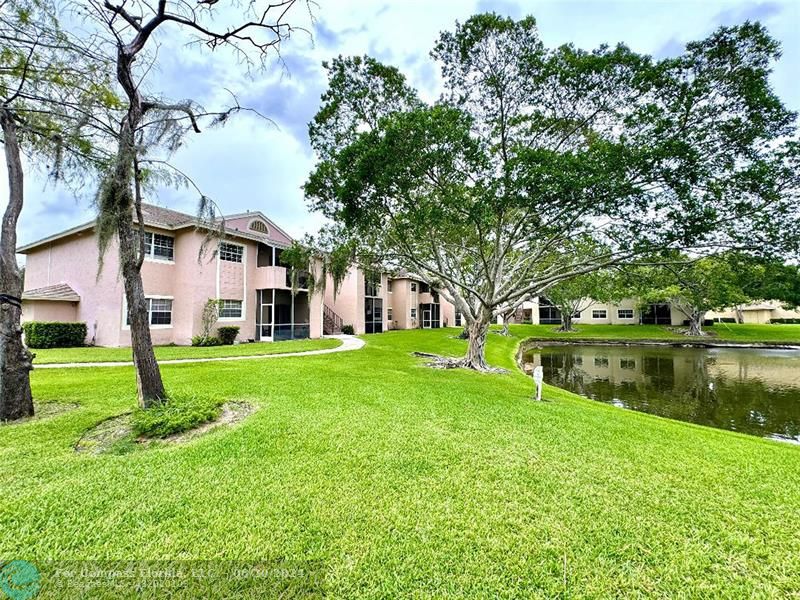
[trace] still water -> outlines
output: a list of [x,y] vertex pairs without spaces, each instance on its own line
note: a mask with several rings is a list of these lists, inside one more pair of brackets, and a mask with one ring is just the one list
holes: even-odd
[[542,365],[546,382],[590,398],[622,407],[689,422],[800,443],[800,350],[724,348],[677,348],[669,347],[581,345],[577,346],[553,346],[530,347],[522,354],[525,371],[530,373],[534,366]]

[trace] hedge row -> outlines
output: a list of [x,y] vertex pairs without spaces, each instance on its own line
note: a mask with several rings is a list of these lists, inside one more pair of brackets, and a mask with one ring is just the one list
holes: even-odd
[[770,323],[775,324],[800,324],[800,318],[774,318],[776,319],[771,319]]
[[22,325],[25,336],[25,341],[28,347],[41,349],[52,348],[62,348],[83,346],[87,335],[87,325],[82,322],[42,322],[30,321]]

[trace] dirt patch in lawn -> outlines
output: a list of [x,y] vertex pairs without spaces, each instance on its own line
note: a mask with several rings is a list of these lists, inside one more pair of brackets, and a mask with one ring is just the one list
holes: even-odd
[[0,426],[8,426],[40,421],[51,418],[70,411],[77,409],[80,405],[76,403],[46,402],[41,403],[34,401],[34,416],[12,421],[0,421]]
[[169,445],[186,443],[218,428],[232,426],[242,421],[255,411],[254,406],[248,403],[239,401],[231,401],[222,405],[221,413],[216,419],[202,424],[190,430],[175,434],[162,438],[136,437],[133,432],[131,421],[131,414],[127,413],[106,419],[94,427],[86,431],[75,446],[75,452],[86,454],[124,454],[138,448],[149,447],[155,445]]

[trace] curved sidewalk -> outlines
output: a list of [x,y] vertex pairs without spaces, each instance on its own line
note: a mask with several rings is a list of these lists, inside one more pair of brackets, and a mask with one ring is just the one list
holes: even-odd
[[[175,359],[158,361],[158,365],[183,364],[213,362],[266,359],[318,355],[349,351],[358,350],[364,347],[365,343],[362,339],[353,336],[343,335],[332,335],[323,337],[342,340],[342,345],[333,348],[295,352],[242,356]],[[97,362],[75,363],[57,363],[38,365],[34,364],[34,370],[44,369],[98,367],[124,367],[133,366],[133,361],[123,362]]]

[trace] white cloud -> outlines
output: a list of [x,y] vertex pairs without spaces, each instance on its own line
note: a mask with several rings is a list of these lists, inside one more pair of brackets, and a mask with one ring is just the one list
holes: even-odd
[[[318,229],[322,217],[308,213],[301,189],[314,162],[306,137],[306,123],[313,117],[326,84],[320,63],[337,55],[370,53],[401,68],[426,99],[436,98],[440,84],[438,69],[427,56],[441,30],[452,28],[456,20],[463,21],[479,9],[517,17],[532,13],[537,19],[544,42],[551,46],[569,42],[588,49],[602,43],[624,42],[638,51],[658,54],[676,52],[686,41],[703,37],[723,22],[727,24],[746,18],[760,18],[784,45],[784,58],[774,74],[774,84],[785,101],[796,110],[800,105],[794,77],[800,62],[800,46],[793,28],[798,21],[798,4],[791,0],[780,2],[690,1],[652,2],[577,0],[518,1],[510,0],[443,1],[406,0],[378,3],[368,0],[321,0],[316,10],[315,43],[299,32],[282,48],[285,69],[277,62],[248,81],[240,64],[232,56],[186,47],[173,28],[159,36],[158,68],[152,73],[149,88],[157,94],[178,99],[191,97],[210,109],[231,102],[225,87],[236,92],[242,104],[254,106],[277,123],[279,130],[257,119],[240,115],[224,128],[192,136],[174,158],[174,163],[187,173],[228,213],[260,209],[295,236]],[[41,174],[31,173],[27,178],[25,207],[19,230],[20,242],[30,241],[92,218],[91,189],[76,199],[63,189],[45,185]],[[163,189],[158,201],[175,209],[192,212],[197,204],[195,191]],[[4,208],[7,196],[5,178],[0,179],[0,209]],[[304,25],[312,27],[302,10],[295,16]]]

